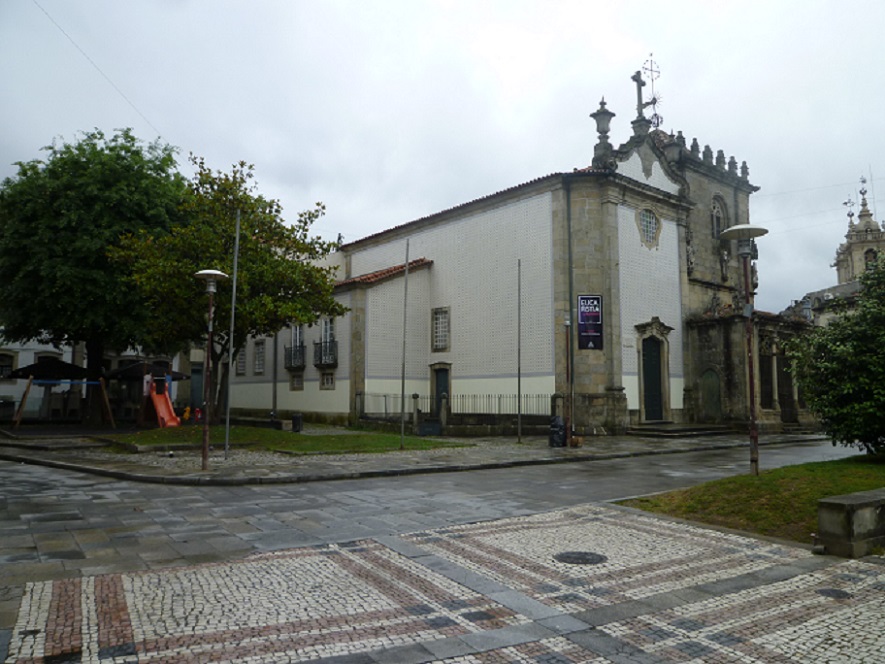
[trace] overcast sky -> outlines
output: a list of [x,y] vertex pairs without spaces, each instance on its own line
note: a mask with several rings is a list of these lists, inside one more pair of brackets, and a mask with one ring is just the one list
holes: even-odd
[[836,284],[833,256],[847,229],[845,199],[858,199],[859,177],[867,177],[868,199],[878,221],[885,219],[885,131],[876,123],[883,110],[885,3],[807,0],[640,2],[477,0],[404,1],[0,0],[0,178],[15,174],[13,162],[41,157],[40,148],[58,137],[72,142],[84,130],[129,127],[146,142],[158,138],[178,147],[184,173],[188,152],[205,157],[211,167],[224,170],[240,158],[254,164],[261,193],[281,201],[289,217],[321,200],[329,212],[314,230],[328,239],[353,240],[547,174],[590,165],[597,133],[590,117],[603,95],[615,114],[610,139],[616,145],[628,140],[635,111],[635,88],[629,77],[652,56],[661,73],[656,83],[664,127],[749,164],[751,181],[762,189],[751,197],[751,222],[771,229],[760,241],[758,308],[778,312],[803,293]]

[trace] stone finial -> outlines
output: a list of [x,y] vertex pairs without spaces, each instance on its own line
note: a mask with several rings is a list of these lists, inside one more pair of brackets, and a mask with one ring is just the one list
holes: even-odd
[[690,148],[691,155],[696,158],[700,158],[700,149],[699,144],[696,138],[693,138]]
[[600,102],[600,106],[595,112],[589,115],[596,121],[599,141],[594,147],[594,156],[592,162],[593,168],[600,169],[610,168],[614,162],[612,158],[612,147],[608,139],[611,120],[616,114],[606,108],[606,103],[603,96]]
[[749,169],[746,161],[742,161],[740,172],[740,177],[745,180],[748,180],[749,176]]
[[728,173],[736,175],[737,173],[737,163],[735,157],[731,156],[728,161]]
[[709,145],[705,145],[703,152],[703,160],[705,163],[712,164],[713,162],[713,153],[711,148]]
[[724,170],[726,165],[726,161],[724,151],[720,149],[716,154],[716,167]]
[[862,189],[861,208],[858,214],[858,230],[879,230],[878,224],[873,220],[873,216],[868,207],[866,196],[866,191]]
[[676,140],[679,144],[683,149],[686,145],[686,141],[684,136],[683,135],[682,131],[678,131],[676,136]]
[[610,129],[610,125],[611,119],[617,115],[606,108],[606,103],[603,96],[600,102],[600,106],[595,112],[590,115],[596,122],[600,143],[608,143],[608,137]]

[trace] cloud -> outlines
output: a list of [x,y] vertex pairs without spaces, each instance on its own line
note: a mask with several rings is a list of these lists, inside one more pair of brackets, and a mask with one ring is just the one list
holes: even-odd
[[751,221],[769,226],[770,234],[759,241],[759,308],[778,311],[808,291],[836,283],[830,263],[848,225],[842,201],[856,194],[858,177],[867,175],[870,204],[885,211],[885,144],[873,121],[880,97],[876,56],[885,9],[879,2],[741,2],[610,3],[579,1],[431,1],[223,2],[203,0],[146,0],[136,3],[8,0],[0,4],[0,58],[8,65],[0,82],[0,178],[15,173],[12,161],[33,159],[56,135],[75,140],[77,131],[129,127],[147,141],[158,136],[222,170],[241,158],[254,164],[262,193],[280,199],[290,216],[322,199],[330,212],[315,228],[325,237],[355,239],[546,174],[589,165],[596,136],[591,114],[603,96],[616,114],[611,137],[616,144],[628,139],[636,101],[630,77],[653,54],[662,71],[657,83],[665,126],[747,163],[760,192],[751,198]]

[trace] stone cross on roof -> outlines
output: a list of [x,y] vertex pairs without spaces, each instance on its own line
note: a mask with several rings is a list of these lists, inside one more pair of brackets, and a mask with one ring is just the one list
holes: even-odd
[[643,110],[646,105],[643,101],[642,96],[642,89],[646,84],[642,77],[641,71],[637,70],[630,79],[636,83],[637,97],[637,118],[644,118]]

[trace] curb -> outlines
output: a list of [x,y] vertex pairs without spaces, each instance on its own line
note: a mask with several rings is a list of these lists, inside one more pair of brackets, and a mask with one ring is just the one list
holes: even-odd
[[[323,481],[333,481],[481,470],[489,470],[528,466],[599,461],[725,449],[748,446],[748,443],[720,443],[694,446],[675,450],[665,449],[634,452],[596,454],[568,457],[544,457],[536,459],[522,459],[510,461],[496,461],[471,464],[451,464],[410,468],[391,468],[352,472],[294,475],[283,475],[272,477],[229,477],[184,475],[166,476],[126,471],[16,454],[0,451],[0,460],[43,466],[123,480],[146,483],[186,486],[236,486],[280,484],[294,484]],[[820,441],[821,436],[786,441],[773,440],[759,444],[766,445]]]

